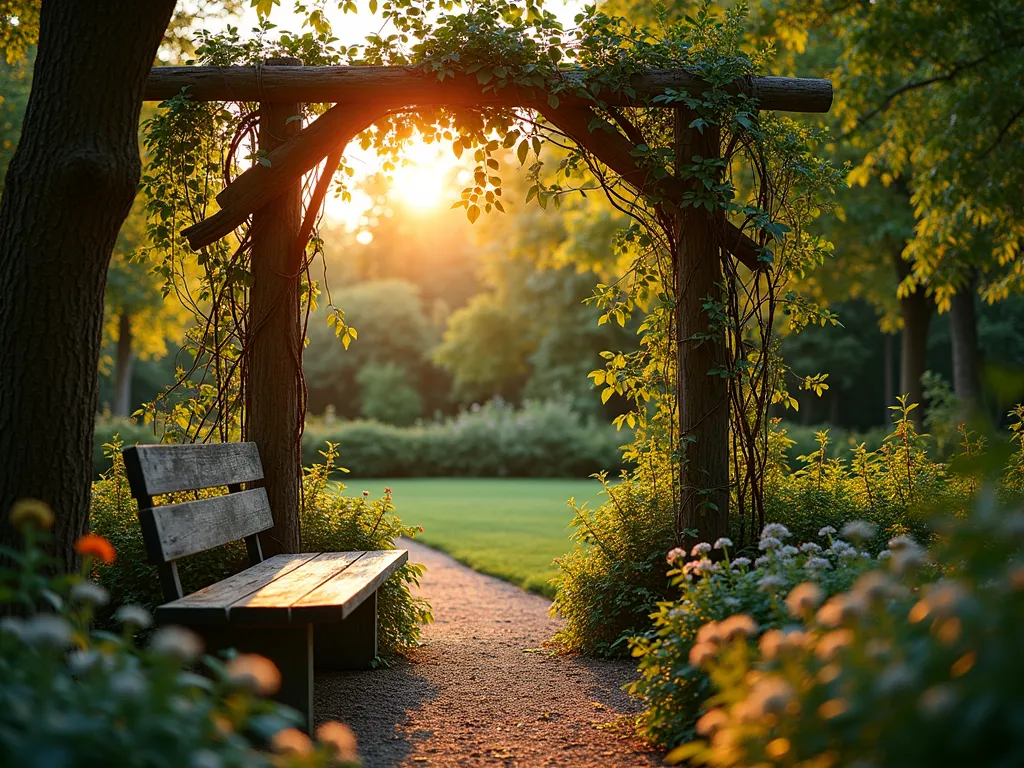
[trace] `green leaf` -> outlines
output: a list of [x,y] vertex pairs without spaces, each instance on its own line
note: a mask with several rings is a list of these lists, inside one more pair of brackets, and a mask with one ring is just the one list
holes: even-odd
[[517,155],[520,165],[525,165],[529,150],[529,142],[524,138],[520,143],[517,149]]
[[256,9],[258,17],[262,19],[268,17],[275,5],[280,5],[280,0],[252,0],[251,7]]

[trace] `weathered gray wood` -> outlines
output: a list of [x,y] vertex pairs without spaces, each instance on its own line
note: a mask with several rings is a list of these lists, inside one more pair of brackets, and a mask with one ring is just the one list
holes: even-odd
[[309,621],[316,623],[344,620],[395,571],[408,560],[408,550],[367,551],[360,558],[334,578],[292,603],[290,611],[291,622]]
[[360,670],[370,668],[378,652],[378,592],[375,591],[356,608],[347,618],[340,622],[327,622],[314,624],[314,642],[317,669],[330,670]]
[[300,130],[297,136],[268,153],[266,164],[254,164],[218,194],[219,211],[183,231],[191,246],[198,249],[228,234],[251,214],[276,198],[286,189],[301,179],[302,175],[317,165],[336,147],[345,147],[352,138],[388,112],[393,105],[379,106],[376,101],[357,106],[347,105],[333,107]]
[[288,573],[268,583],[257,590],[235,601],[228,609],[229,620],[234,623],[287,623],[291,621],[290,606],[302,598],[341,574],[354,563],[366,556],[361,552],[330,552],[320,554]]
[[222,623],[228,620],[230,606],[275,580],[282,577],[316,557],[316,553],[284,554],[271,557],[259,564],[180,599],[168,603],[157,608],[158,619],[164,623],[194,624],[199,623]]
[[[304,394],[302,372],[303,337],[300,316],[300,293],[305,242],[299,243],[303,196],[298,177],[269,205],[254,210],[250,229],[252,285],[249,296],[245,376],[247,436],[259,446],[263,464],[265,486],[273,516],[273,529],[261,536],[262,551],[268,555],[298,552],[300,545],[299,509],[302,469],[300,450]],[[266,101],[260,104],[259,151],[270,153],[298,133],[302,125],[300,104]],[[294,57],[269,60],[287,69],[302,63]]]
[[139,519],[149,558],[153,563],[165,563],[233,541],[270,528],[273,522],[265,488],[256,489],[204,499],[140,510]]
[[256,443],[249,442],[175,445],[143,445],[124,448],[123,453],[132,494],[142,502],[142,496],[154,496],[167,493],[251,482],[263,478],[263,471]]
[[[474,75],[457,75],[439,82],[436,75],[404,67],[361,66],[315,67],[186,67],[156,67],[151,71],[145,94],[146,100],[164,100],[175,96],[185,87],[194,99],[202,101],[259,101],[333,103],[355,105],[384,100],[399,106],[519,106],[526,100],[546,100],[546,91],[512,85],[484,92]],[[801,112],[828,112],[834,95],[829,80],[767,76],[739,79],[729,88],[733,92],[744,92],[758,99],[761,109]],[[633,105],[671,89],[698,95],[708,86],[699,77],[683,69],[649,70],[630,79],[634,97],[621,90],[604,89],[597,98],[611,105]],[[592,100],[563,91],[558,95],[561,101],[574,106],[594,104]],[[562,73],[563,80],[582,84],[586,82],[586,72],[566,71]]]
[[279,702],[298,711],[303,719],[303,726],[308,733],[312,733],[313,723],[313,683],[314,655],[313,629],[310,624],[294,625],[256,626],[235,627],[230,625],[207,625],[194,628],[202,636],[208,653],[215,654],[230,649],[235,649],[242,653],[254,653],[264,656],[274,662],[281,674],[281,688],[273,698]]
[[168,563],[157,563],[157,569],[162,591],[165,600],[172,601],[180,598],[184,595],[176,563],[170,562]]

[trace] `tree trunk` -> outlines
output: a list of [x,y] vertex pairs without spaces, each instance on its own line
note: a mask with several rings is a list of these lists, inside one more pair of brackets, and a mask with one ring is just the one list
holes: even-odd
[[39,41],[32,86],[19,145],[8,169],[0,213],[0,543],[17,546],[21,539],[8,523],[7,512],[16,499],[33,496],[54,506],[57,554],[66,569],[76,565],[73,543],[87,528],[92,470],[92,442],[98,393],[97,368],[100,349],[106,271],[119,228],[129,212],[140,175],[137,130],[144,85],[175,4],[172,0],[126,3],[109,0],[43,0],[41,11]]
[[[900,393],[909,395],[908,402],[920,404],[911,414],[918,428],[923,428],[924,410],[924,398],[921,380],[926,368],[927,338],[934,307],[932,302],[919,286],[914,292],[899,299],[903,324],[901,342]],[[900,282],[910,274],[910,266],[902,257],[898,251],[894,256],[896,269]]]
[[[677,361],[676,393],[680,436],[680,503],[678,535],[683,541],[689,532],[695,532],[697,540],[711,542],[728,533],[729,481],[729,400],[728,379],[710,373],[726,366],[726,353],[722,331],[712,332],[704,304],[707,297],[721,298],[721,256],[712,214],[688,206],[680,216],[675,271]],[[694,117],[686,109],[677,109],[675,118],[677,169],[680,164],[690,164],[693,156],[715,158],[720,150],[718,129],[706,128],[703,133],[687,127]]]
[[958,398],[966,404],[976,406],[980,395],[979,365],[980,359],[977,324],[976,302],[976,274],[972,272],[968,283],[952,297],[950,319],[954,391]]
[[[271,203],[254,213],[252,225],[252,262],[253,284],[250,299],[247,411],[248,437],[258,444],[264,471],[264,481],[274,519],[274,528],[260,535],[265,556],[298,552],[300,541],[299,510],[301,478],[302,343],[299,296],[302,247],[298,242],[302,211],[301,183],[296,183]],[[288,119],[301,113],[300,104],[262,102],[259,143],[261,151],[270,152],[301,129],[302,121]],[[298,59],[273,59],[266,63],[275,65],[302,64]]]
[[131,320],[131,314],[123,310],[119,317],[119,332],[116,352],[115,367],[115,387],[113,412],[115,416],[126,418],[130,416],[132,412],[131,383],[132,379],[133,359]]

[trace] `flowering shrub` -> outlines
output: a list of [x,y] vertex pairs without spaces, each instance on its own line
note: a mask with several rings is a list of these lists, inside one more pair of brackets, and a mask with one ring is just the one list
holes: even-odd
[[931,570],[920,570],[927,553],[907,538],[891,541],[887,567],[860,574],[853,586],[817,607],[821,594],[808,599],[809,586],[801,585],[789,592],[786,625],[757,635],[724,632],[727,621],[702,627],[703,650],[691,659],[710,678],[714,691],[695,729],[705,739],[678,748],[670,758],[715,766],[872,766],[876,768],[951,765],[1024,765],[1024,736],[1020,693],[1024,680],[1024,551],[1024,513],[1000,511],[989,494],[969,519],[946,518],[929,556],[941,578],[929,582]]
[[[157,765],[205,768],[359,765],[354,736],[346,726],[331,722],[318,729],[318,744],[292,726],[298,714],[265,699],[280,687],[280,674],[269,659],[244,654],[224,661],[201,656],[200,638],[181,627],[164,627],[153,633],[147,646],[141,648],[135,638],[153,622],[148,611],[136,605],[122,605],[113,612],[117,633],[93,630],[93,614],[110,600],[108,590],[80,575],[47,576],[55,563],[41,550],[54,514],[41,502],[21,501],[12,509],[11,520],[26,536],[24,551],[3,550],[0,571],[0,613],[7,614],[0,622],[0,766],[56,766]],[[87,574],[97,558],[115,558],[112,545],[100,536],[90,534],[78,542]],[[190,671],[201,666],[207,677]]]
[[[329,480],[336,457],[336,445],[321,453],[323,462],[306,470],[303,479],[303,501],[300,512],[302,550],[308,552],[392,549],[400,536],[414,537],[419,528],[404,525],[395,514],[389,491],[380,499],[370,500],[367,495],[344,496],[345,487]],[[93,486],[90,516],[92,530],[110,541],[121,555],[113,564],[97,564],[93,576],[111,594],[113,604],[132,603],[151,609],[164,601],[155,568],[149,565],[137,516],[137,505],[130,492],[117,438],[105,447],[112,466]],[[385,662],[418,642],[421,626],[432,619],[427,601],[411,596],[410,587],[418,583],[424,567],[410,563],[403,566],[381,586],[378,595],[378,636],[381,660]],[[243,542],[234,542],[178,561],[183,588],[188,593],[222,579],[249,566]],[[113,619],[110,608],[100,608],[98,618],[102,626]],[[203,496],[221,492],[215,489],[198,492]]]
[[[894,427],[876,451],[856,446],[848,459],[830,458],[827,432],[819,435],[819,451],[799,457],[800,466],[792,471],[786,453],[793,446],[784,430],[774,429],[769,436],[765,515],[767,524],[781,523],[792,533],[791,540],[828,548],[829,543],[817,535],[822,528],[840,529],[857,519],[874,525],[872,537],[860,543],[860,550],[878,555],[890,539],[906,535],[926,545],[930,539],[929,517],[936,508],[966,515],[979,488],[978,468],[996,479],[997,494],[1004,500],[1024,499],[1024,407],[1018,406],[1009,414],[1010,451],[993,438],[984,438],[961,424],[957,429],[960,442],[950,464],[937,463],[927,456],[927,439],[917,433],[910,415],[914,407],[903,402],[894,408]],[[596,509],[579,509],[574,523],[579,548],[561,559],[555,608],[565,623],[558,635],[571,650],[609,656],[627,650],[629,637],[647,633],[660,600],[675,602],[677,593],[664,572],[664,552],[677,543],[673,519],[677,509],[671,481],[678,469],[664,456],[651,455],[636,469],[627,473],[606,502]],[[730,553],[756,559],[758,538],[750,539],[751,521],[733,513]],[[687,734],[689,726],[676,727],[682,720],[669,719],[677,724],[648,731],[658,741],[671,744]],[[958,465],[972,470],[966,473],[951,470]]]
[[[646,737],[660,745],[673,746],[693,737],[693,727],[701,705],[711,692],[711,683],[698,662],[710,651],[706,639],[708,622],[726,621],[722,629],[729,637],[734,631],[751,636],[786,623],[789,608],[783,597],[800,584],[804,585],[797,599],[812,600],[847,589],[860,574],[876,568],[879,562],[857,546],[874,536],[874,526],[861,522],[848,524],[839,536],[833,527],[820,529],[817,542],[789,543],[792,537],[787,527],[777,523],[766,525],[759,543],[759,557],[752,562],[748,557],[730,557],[731,540],[723,538],[714,543],[698,543],[689,553],[676,548],[667,555],[674,584],[680,591],[679,599],[659,603],[653,617],[654,629],[632,641],[633,655],[639,658],[640,679],[630,686],[630,691],[647,705],[638,725]],[[722,559],[711,559],[716,550]],[[727,618],[742,614],[743,620]],[[693,559],[684,562],[688,553]]]

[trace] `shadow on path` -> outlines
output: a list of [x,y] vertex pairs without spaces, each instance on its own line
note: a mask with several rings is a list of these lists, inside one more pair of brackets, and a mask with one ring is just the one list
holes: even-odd
[[553,656],[540,648],[558,627],[549,615],[550,602],[500,580],[477,573],[441,553],[412,542],[402,542],[410,551],[410,560],[428,565],[420,592],[431,600],[436,621],[424,633],[424,645],[411,654],[407,662],[388,669],[346,673],[318,673],[316,680],[316,711],[319,719],[345,721],[355,730],[366,768],[401,766],[600,766],[629,768],[661,764],[659,759],[615,725],[637,709],[620,687],[634,678],[635,668],[630,661],[605,661],[569,656]]

